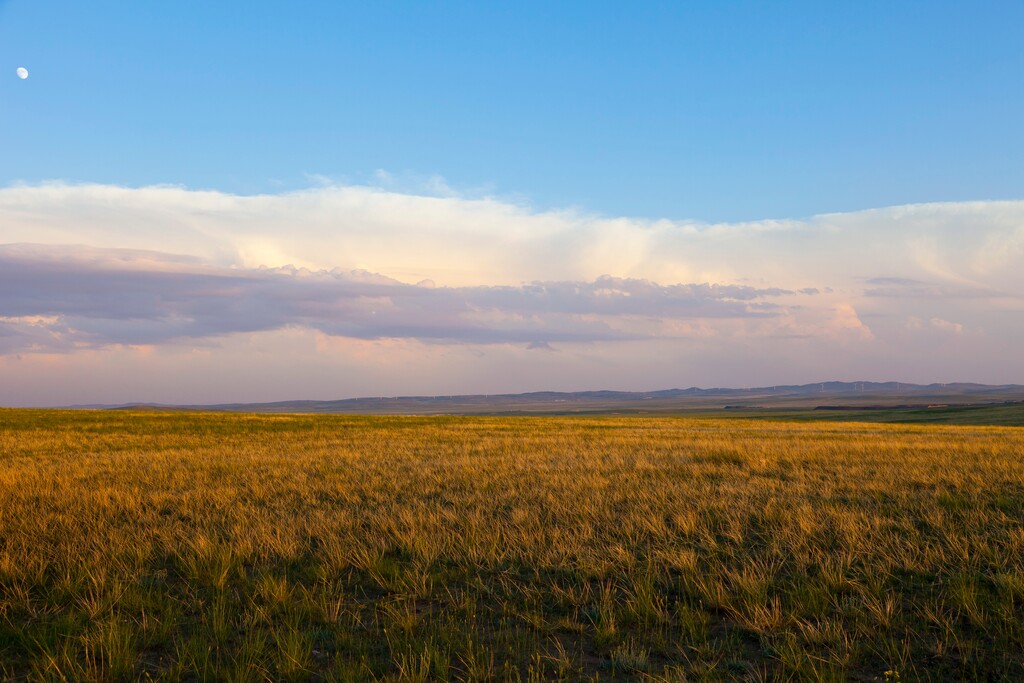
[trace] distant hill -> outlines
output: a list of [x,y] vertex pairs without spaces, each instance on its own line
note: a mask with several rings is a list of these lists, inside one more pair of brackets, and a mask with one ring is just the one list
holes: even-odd
[[138,404],[73,406],[77,408],[189,410],[282,413],[406,414],[413,415],[448,414],[555,414],[598,413],[757,412],[781,410],[814,410],[835,412],[883,410],[888,411],[1015,405],[1019,403],[1024,411],[1024,386],[960,383],[919,385],[897,382],[828,382],[749,388],[702,388],[672,389],[644,392],[605,391],[563,392],[535,392],[516,394],[372,397],[319,401],[311,400],[203,405]]

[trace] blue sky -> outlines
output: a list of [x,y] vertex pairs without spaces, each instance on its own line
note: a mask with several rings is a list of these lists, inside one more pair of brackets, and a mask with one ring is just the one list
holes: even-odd
[[0,0],[0,405],[57,405],[143,401],[197,403],[527,391],[771,385],[832,380],[861,381],[1024,383],[1019,341],[1024,338],[1024,44],[1024,3],[845,3],[147,2]]
[[[514,197],[540,209],[572,206],[607,215],[722,221],[793,217],[919,202],[1017,198],[1024,183],[1024,137],[1018,128],[1024,117],[1024,3],[861,2],[477,3],[90,2],[9,0],[0,5],[0,173],[0,184],[56,180],[139,186],[166,183],[251,195],[307,187],[320,175],[344,183],[378,183],[378,169],[412,190],[437,175],[458,192]],[[21,64],[32,72],[24,83],[13,75]]]

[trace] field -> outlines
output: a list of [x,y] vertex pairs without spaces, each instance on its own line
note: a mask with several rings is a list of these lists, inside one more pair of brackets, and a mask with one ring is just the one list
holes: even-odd
[[19,680],[639,680],[1024,680],[1024,428],[655,417],[363,417],[95,411],[0,410],[0,678]]

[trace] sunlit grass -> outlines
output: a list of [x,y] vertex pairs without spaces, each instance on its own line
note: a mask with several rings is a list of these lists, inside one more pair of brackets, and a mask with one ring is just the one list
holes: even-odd
[[43,680],[132,680],[146,676],[176,680],[669,680],[1024,679],[1024,430],[1015,428],[804,423],[656,418],[423,418],[32,411],[0,411],[0,678]]

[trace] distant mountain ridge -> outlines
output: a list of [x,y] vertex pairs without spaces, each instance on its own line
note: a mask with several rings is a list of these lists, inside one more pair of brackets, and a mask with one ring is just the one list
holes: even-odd
[[183,405],[144,403],[70,406],[81,409],[154,409],[278,413],[430,414],[460,414],[658,412],[719,409],[826,408],[838,409],[902,408],[942,406],[988,405],[1024,402],[1024,384],[989,385],[974,383],[936,383],[925,385],[900,382],[851,382],[828,381],[799,385],[778,385],[752,388],[692,387],[639,392],[605,390],[572,392],[541,391],[513,394],[490,394],[372,397],[332,400],[298,400],[255,403],[201,404]]

